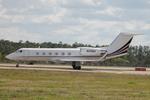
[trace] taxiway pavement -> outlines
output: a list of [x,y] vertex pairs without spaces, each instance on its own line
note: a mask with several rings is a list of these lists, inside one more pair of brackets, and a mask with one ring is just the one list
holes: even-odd
[[147,71],[135,71],[135,68],[133,67],[107,67],[103,66],[105,67],[99,66],[82,66],[82,70],[74,70],[73,71],[72,66],[64,65],[29,65],[21,64],[20,67],[16,68],[15,65],[16,64],[0,64],[0,69],[5,69],[20,70],[34,70],[53,71],[74,72],[90,73],[108,73],[123,74],[139,75],[150,75],[150,68],[147,68]]

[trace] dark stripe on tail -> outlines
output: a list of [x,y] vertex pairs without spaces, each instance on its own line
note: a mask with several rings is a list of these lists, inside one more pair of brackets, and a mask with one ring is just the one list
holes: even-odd
[[107,55],[108,56],[112,56],[121,54],[126,53],[127,53],[129,46],[133,38],[133,36],[125,45],[116,51],[112,53]]

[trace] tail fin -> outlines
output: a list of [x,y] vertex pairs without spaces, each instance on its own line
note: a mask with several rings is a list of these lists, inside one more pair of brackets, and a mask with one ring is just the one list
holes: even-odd
[[130,44],[132,40],[134,35],[135,35],[137,34],[124,33],[120,33],[117,38],[113,41],[107,49],[107,54],[109,55],[106,55],[110,57],[111,56],[116,56],[123,55],[127,54],[128,49]]

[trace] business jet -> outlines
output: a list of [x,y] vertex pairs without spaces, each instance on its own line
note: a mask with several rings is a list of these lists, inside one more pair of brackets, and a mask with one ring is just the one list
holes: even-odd
[[86,61],[91,62],[104,61],[109,59],[113,59],[114,58],[123,56],[128,54],[127,53],[129,48],[129,46],[133,38],[136,34],[124,33],[120,33],[116,39],[107,47],[95,48],[91,47],[87,47],[69,48],[22,48],[6,56],[7,59],[13,60],[18,62],[16,65],[16,67],[19,67],[19,62],[22,61],[52,61],[57,62],[55,61],[68,62],[72,62],[72,65],[73,69],[78,70],[82,69],[81,68],[81,63]]

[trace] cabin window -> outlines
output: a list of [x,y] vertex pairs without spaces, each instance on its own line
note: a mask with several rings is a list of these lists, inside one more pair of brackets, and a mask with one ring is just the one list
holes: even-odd
[[63,55],[65,55],[64,51],[62,54]]
[[43,51],[43,55],[46,55],[45,51],[44,53]]
[[52,55],[51,51],[49,54],[50,55]]
[[68,54],[69,55],[71,55],[70,51]]
[[55,55],[58,55],[58,53],[55,53]]
[[37,52],[36,55],[39,55],[39,52]]

